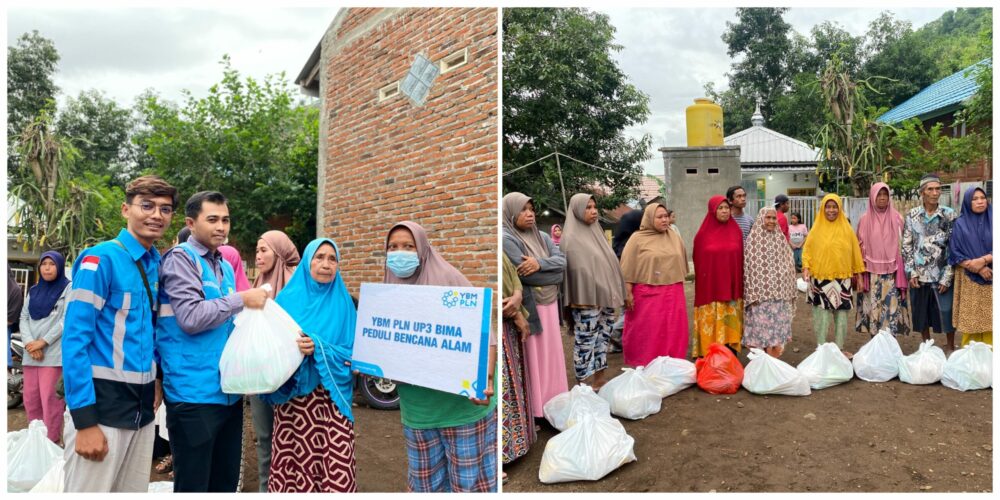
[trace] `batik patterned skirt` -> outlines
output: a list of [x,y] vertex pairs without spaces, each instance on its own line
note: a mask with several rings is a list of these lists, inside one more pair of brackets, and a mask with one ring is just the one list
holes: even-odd
[[739,352],[741,348],[741,341],[743,329],[743,300],[723,302],[714,302],[694,308],[694,331],[692,337],[691,357],[704,357],[708,352],[709,346],[713,343],[718,343],[726,345]]
[[778,300],[767,300],[747,306],[745,310],[744,327],[742,342],[746,347],[766,348],[784,345],[791,340],[792,333],[791,327],[794,314],[794,303],[790,301]]
[[[993,329],[992,322],[992,283],[984,285],[977,284],[969,278],[964,269],[956,268],[954,278],[953,319],[956,331],[965,335],[973,335],[987,333],[991,333]],[[972,340],[982,341],[986,338],[973,338]]]
[[267,492],[357,492],[353,423],[339,412],[324,386],[320,385],[312,393],[275,406],[272,445],[272,458]]
[[526,454],[537,438],[531,413],[526,380],[527,369],[523,354],[523,347],[520,335],[511,321],[503,321],[503,333],[502,410],[503,414],[502,431],[502,460],[505,465]]
[[841,279],[830,279],[820,280],[813,278],[810,281],[810,285],[807,300],[809,304],[828,310],[848,310],[852,309],[852,299],[851,294],[852,286],[850,277]]
[[911,317],[907,303],[907,294],[901,292],[895,285],[896,274],[879,274],[869,273],[868,278],[870,282],[868,292],[861,295],[860,306],[857,316],[856,332],[866,332],[874,335],[883,329],[887,329],[894,335],[908,335],[911,330]]

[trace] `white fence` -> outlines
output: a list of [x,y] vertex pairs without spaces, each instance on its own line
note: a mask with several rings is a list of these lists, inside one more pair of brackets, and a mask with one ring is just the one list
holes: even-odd
[[[790,209],[786,216],[792,213],[799,213],[807,227],[812,227],[821,199],[817,197],[808,196],[804,197],[790,197]],[[961,197],[968,188],[972,186],[984,187],[982,182],[966,182],[943,185],[939,204],[950,207],[960,212]],[[842,197],[846,214],[854,229],[863,214],[868,210],[868,198]],[[905,214],[908,210],[920,203],[919,197],[910,199],[893,199],[893,205],[901,214]],[[753,199],[748,199],[745,212],[755,216],[761,207],[767,204],[773,207],[773,200]],[[984,188],[991,197],[992,186],[989,180]]]

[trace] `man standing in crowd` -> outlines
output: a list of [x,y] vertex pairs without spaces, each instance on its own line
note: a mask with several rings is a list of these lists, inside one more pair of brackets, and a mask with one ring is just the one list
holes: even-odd
[[164,394],[167,406],[167,423],[174,460],[174,492],[236,492],[239,474],[242,439],[243,405],[241,396],[224,394],[221,389],[219,363],[223,349],[233,328],[233,316],[245,307],[262,308],[267,297],[265,289],[256,288],[236,293],[233,269],[217,249],[224,244],[230,229],[230,216],[226,199],[221,193],[204,191],[194,194],[185,205],[186,223],[192,234],[186,242],[178,244],[165,255],[161,275],[160,306],[156,332],[156,347],[161,360]]
[[784,215],[790,210],[790,202],[788,197],[784,194],[778,194],[775,199],[775,206],[777,217],[777,222],[780,229],[784,235],[787,241],[790,241],[790,237],[789,224],[786,216]]
[[949,353],[955,349],[955,330],[952,324],[952,284],[953,270],[948,264],[949,241],[956,214],[950,207],[938,205],[941,192],[940,179],[931,173],[921,179],[918,190],[922,203],[908,212],[904,222],[902,242],[902,252],[906,272],[909,279],[913,330],[920,331],[924,340],[930,339],[930,329],[945,333],[947,341],[946,349]]
[[745,189],[740,186],[732,186],[727,190],[726,197],[730,207],[731,216],[737,223],[741,229],[744,242],[749,234],[751,228],[754,221],[754,216],[744,212],[747,202],[747,197]]
[[120,211],[128,223],[115,238],[84,250],[74,261],[72,287],[67,306],[62,341],[65,397],[72,419],[64,425],[65,492],[147,492],[154,441],[153,413],[162,400],[154,363],[154,312],[161,255],[154,245],[170,224],[177,201],[177,190],[158,176],[145,176],[134,180],[126,187],[126,197]]

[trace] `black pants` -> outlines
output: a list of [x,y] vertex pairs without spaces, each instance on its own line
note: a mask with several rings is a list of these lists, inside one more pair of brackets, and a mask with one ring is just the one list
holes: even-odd
[[236,492],[240,467],[242,441],[243,403],[242,399],[237,403],[230,406],[214,404],[167,403],[167,422],[174,465],[174,492]]

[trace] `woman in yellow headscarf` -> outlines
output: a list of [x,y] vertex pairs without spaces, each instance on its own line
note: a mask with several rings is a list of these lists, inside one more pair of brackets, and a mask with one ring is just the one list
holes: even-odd
[[[806,239],[802,255],[803,278],[809,282],[808,302],[813,305],[813,324],[818,346],[825,343],[830,322],[834,320],[835,340],[838,347],[843,350],[852,295],[852,278],[864,272],[865,268],[858,240],[843,211],[841,198],[835,194],[828,194],[822,200],[813,226]],[[849,358],[853,354],[844,352]]]

